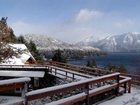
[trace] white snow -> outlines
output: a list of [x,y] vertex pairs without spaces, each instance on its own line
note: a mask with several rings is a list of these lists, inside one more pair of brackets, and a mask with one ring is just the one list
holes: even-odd
[[86,94],[84,93],[79,93],[81,94],[74,95],[70,97],[58,100],[59,101],[55,101],[50,103],[44,104],[47,105],[60,105],[66,102],[74,103],[72,101],[82,97],[85,97],[86,99]]
[[4,62],[0,63],[3,64],[10,65],[8,64],[13,65],[24,65],[26,61],[30,58],[35,61],[34,57],[33,57],[27,48],[24,44],[8,44],[9,47],[13,49],[13,51],[18,52],[19,50],[20,54],[19,52],[17,56],[12,56],[12,58],[10,58],[6,59]]
[[86,49],[81,46],[80,47],[74,44],[70,44],[66,42],[61,41],[53,38],[51,38],[45,35],[33,35],[27,34],[29,35],[25,35],[25,40],[26,38],[29,42],[31,38],[36,44],[38,49],[43,50],[51,51],[59,49],[62,50],[66,49],[67,50],[83,51],[87,51],[85,50],[92,51],[97,51],[95,50],[99,51],[99,49],[98,48],[94,48],[94,47],[88,49],[88,46]]
[[15,83],[28,82],[32,79],[25,77],[23,78],[19,78],[13,79],[1,80],[0,81],[0,86],[3,85],[11,84]]
[[133,92],[124,94],[121,96],[119,96],[110,100],[100,103],[99,105],[140,105],[140,87],[136,86],[134,86],[133,88],[132,86],[132,91]]
[[93,81],[96,80],[94,81],[101,79],[114,76],[121,74],[119,73],[115,73],[111,74],[99,77],[95,78],[85,79],[77,82],[73,82],[68,84],[61,85],[52,87],[41,89],[29,92],[26,94],[28,96],[37,94],[41,94],[42,93],[51,91],[65,88],[73,86],[82,84]]
[[13,103],[23,102],[25,100],[23,98],[14,96],[0,96],[0,105],[16,105]]
[[[75,100],[79,98],[84,97],[86,98],[86,93],[82,92],[84,93],[80,93],[76,95],[71,96],[67,98],[61,99],[60,100],[49,103],[45,104],[48,105],[53,105],[62,104],[66,102],[68,102],[73,103],[69,101],[71,101]],[[111,85],[107,85],[94,89],[89,91],[89,95],[90,94],[94,93],[98,91],[98,92],[102,90],[110,87],[113,86],[117,85],[118,84],[115,84]]]
[[43,71],[15,71],[11,70],[13,71],[5,70],[0,70],[0,76],[2,76],[6,77],[4,76],[9,77],[44,77],[45,72]]

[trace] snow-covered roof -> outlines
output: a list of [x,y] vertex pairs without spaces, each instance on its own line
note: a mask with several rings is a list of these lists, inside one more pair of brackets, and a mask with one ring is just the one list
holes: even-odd
[[9,47],[13,49],[13,51],[17,52],[21,52],[17,54],[19,55],[15,56],[12,56],[12,58],[9,58],[7,59],[3,62],[0,64],[13,65],[24,65],[29,58],[31,58],[34,62],[35,60],[33,56],[32,56],[28,49],[25,45],[26,44],[8,44]]
[[4,70],[0,70],[0,76],[6,77],[4,76],[9,77],[44,77],[45,72],[43,71],[12,71]]

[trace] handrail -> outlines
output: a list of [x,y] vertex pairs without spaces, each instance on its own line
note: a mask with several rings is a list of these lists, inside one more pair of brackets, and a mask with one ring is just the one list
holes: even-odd
[[[103,86],[91,90],[89,89],[81,93],[79,93],[75,95],[70,96],[66,98],[60,99],[56,101],[53,101],[49,103],[44,104],[47,105],[70,105],[78,102],[81,101],[87,100],[87,98],[89,98],[105,92],[107,92],[113,89],[116,89],[123,84],[128,84],[128,87],[126,85],[125,89],[125,93],[127,88],[128,88],[128,91],[130,93],[131,86],[130,83],[131,85],[130,81],[131,83],[131,78],[123,76],[121,76],[121,81],[120,79],[119,83],[116,83]],[[26,102],[27,101],[29,101],[33,100],[33,98],[28,99],[28,98],[33,96],[34,95],[38,96],[41,91],[46,93],[46,96],[50,96],[55,94],[57,91],[57,95],[59,93],[63,94],[65,90],[70,91],[69,89],[72,89],[71,85],[72,86],[73,86],[77,84],[77,86],[84,84],[87,84],[82,86],[84,87],[88,87],[86,85],[90,86],[88,85],[91,83],[98,83],[99,81],[102,82],[101,80],[105,78],[109,78],[113,76],[117,76],[121,74],[118,73],[113,74],[109,75],[108,75],[100,77],[99,77],[96,79],[90,79],[74,83],[75,84],[68,84],[61,86],[57,86],[54,88],[49,88],[47,89],[46,87],[46,92],[45,89],[43,90],[30,92],[26,94],[27,98]],[[98,82],[95,80],[99,80]],[[37,99],[40,97],[36,98],[38,97],[35,98]],[[52,93],[51,95],[49,94]],[[89,104],[88,102],[87,105]]]
[[[85,91],[86,89],[86,92],[84,93],[89,94],[87,93],[90,89],[89,90],[90,85],[93,85],[103,82],[110,80],[116,80],[116,83],[119,84],[119,80],[117,83],[117,81],[119,77],[120,73],[114,73],[112,74],[111,74],[99,77],[92,79],[94,78],[78,81],[79,82],[68,83],[70,84],[61,85],[53,87],[47,88],[36,90],[26,93],[26,102],[37,99],[49,96],[52,96],[56,94],[64,94],[69,91],[72,91],[76,89],[83,89]],[[117,87],[119,86],[118,84]],[[117,89],[119,89],[118,87]]]
[[[86,74],[93,75],[99,75],[99,76],[108,74],[113,73],[107,70],[100,69],[96,68],[92,68],[78,65],[75,65],[63,63],[54,61],[50,61],[49,60],[48,65],[52,65],[57,66],[63,68],[71,68],[69,69],[79,72],[83,73],[82,72]],[[133,78],[132,79],[132,84],[135,84],[140,85],[140,76],[138,75],[123,73],[120,74],[126,76]],[[78,68],[80,69],[77,69]]]

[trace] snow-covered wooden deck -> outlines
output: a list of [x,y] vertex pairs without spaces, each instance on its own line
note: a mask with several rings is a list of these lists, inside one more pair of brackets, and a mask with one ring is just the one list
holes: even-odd
[[[110,95],[114,95],[118,96],[121,93],[130,93],[131,91],[131,78],[125,76],[121,76],[120,73],[111,73],[107,71],[102,71],[97,69],[93,69],[85,67],[78,66],[65,64],[61,63],[53,62],[50,63],[45,65],[23,66],[12,66],[6,67],[8,66],[3,66],[0,68],[4,69],[5,67],[11,70],[12,67],[15,70],[17,70],[21,68],[21,70],[26,69],[24,70],[39,69],[48,70],[49,73],[53,75],[57,76],[61,78],[69,78],[73,80],[77,79],[78,81],[70,83],[52,87],[35,90],[28,92],[23,96],[24,100],[25,101],[21,103],[24,103],[26,105],[30,104],[33,105],[37,105],[39,104],[36,104],[36,100],[40,102],[40,100],[50,100],[48,104],[48,101],[43,101],[43,103],[39,105],[42,105],[46,104],[55,105],[64,105],[66,104],[71,105],[76,103],[77,104],[83,102],[81,103],[86,103],[87,105],[91,105],[92,101],[94,104],[96,100],[92,98],[102,99],[101,98],[101,96],[104,97],[104,98],[109,96]],[[53,97],[55,97],[58,99],[53,100]]]

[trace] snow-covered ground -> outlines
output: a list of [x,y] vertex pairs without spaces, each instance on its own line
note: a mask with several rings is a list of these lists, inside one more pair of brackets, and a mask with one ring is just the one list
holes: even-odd
[[132,87],[132,91],[129,95],[129,93],[123,94],[123,95],[109,100],[101,103],[98,105],[140,105],[140,86],[134,86]]
[[11,103],[14,103],[19,102],[24,100],[24,99],[20,97],[10,96],[0,96],[0,105],[15,105]]

